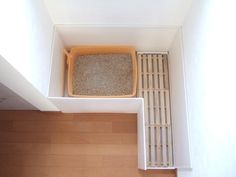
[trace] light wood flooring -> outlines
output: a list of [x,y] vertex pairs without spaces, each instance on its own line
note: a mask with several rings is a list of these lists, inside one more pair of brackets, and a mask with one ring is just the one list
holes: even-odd
[[66,114],[51,112],[29,111],[0,111],[0,177],[176,177],[176,170],[153,170],[143,171],[137,169],[137,141],[136,114]]

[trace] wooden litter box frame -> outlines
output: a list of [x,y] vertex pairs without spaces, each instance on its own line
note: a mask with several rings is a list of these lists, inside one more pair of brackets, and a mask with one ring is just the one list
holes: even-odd
[[[127,46],[75,46],[77,47],[72,47],[68,53],[68,50],[64,49],[64,53],[66,54],[67,60],[66,60],[68,68],[67,77],[67,79],[68,95],[72,97],[91,98],[124,98],[133,97],[136,95],[137,83],[137,67],[136,52],[134,48],[135,47]],[[122,53],[122,54],[126,53],[131,54],[132,66],[132,90],[131,94],[127,95],[116,95],[106,96],[86,95],[79,95],[73,94],[72,80],[73,78],[73,71],[75,59],[77,59],[79,54],[80,55],[103,54],[113,54],[116,53]]]

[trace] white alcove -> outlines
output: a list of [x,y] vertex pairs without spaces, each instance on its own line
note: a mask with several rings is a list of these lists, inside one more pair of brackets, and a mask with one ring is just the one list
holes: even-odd
[[67,96],[66,83],[66,67],[65,56],[63,52],[64,48],[68,49],[77,45],[131,45],[135,47],[137,51],[162,52],[169,52],[169,68],[171,103],[171,112],[173,135],[173,144],[174,164],[173,168],[190,168],[190,158],[187,119],[185,94],[183,68],[182,60],[183,60],[181,32],[181,28],[177,28],[171,27],[161,28],[157,26],[145,26],[135,25],[131,26],[101,25],[67,25],[55,25],[52,46],[52,57],[50,81],[48,96],[54,105],[61,111],[66,113],[77,112],[102,112],[125,113],[138,113],[138,138],[139,160],[139,169],[147,169],[145,150],[145,130],[143,108],[143,98],[73,98]]
[[[190,0],[168,0],[156,1],[152,0],[128,1],[124,0],[116,1],[101,0],[103,1],[63,0],[59,1],[53,0],[40,0],[19,2],[15,7],[16,14],[12,14],[12,4],[16,2],[10,1],[2,4],[0,13],[2,18],[1,39],[0,43],[1,49],[0,64],[1,72],[0,79],[3,84],[10,88],[24,98],[33,105],[42,111],[46,110],[68,112],[91,112],[138,113],[138,136],[139,168],[146,170],[143,111],[143,98],[100,99],[86,98],[72,98],[66,96],[65,75],[66,68],[65,61],[65,57],[63,53],[63,48],[69,48],[75,45],[131,45],[135,47],[137,51],[142,51],[169,52],[169,59],[171,109],[173,134],[174,164],[173,168],[191,168],[190,160],[189,143],[186,104],[186,97],[183,58],[181,28],[186,14],[191,2]],[[17,42],[17,52],[13,53],[11,49],[14,43]],[[9,20],[4,19],[7,15],[17,23],[9,23]],[[18,25],[19,32],[15,33],[15,25]],[[9,78],[13,74],[18,77]],[[22,63],[27,63],[27,65],[22,65]],[[32,52],[28,55],[28,51]]]

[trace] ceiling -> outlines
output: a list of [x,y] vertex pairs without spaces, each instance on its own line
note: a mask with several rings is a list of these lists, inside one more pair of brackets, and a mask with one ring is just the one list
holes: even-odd
[[0,110],[36,110],[36,108],[34,107],[26,101],[12,91],[1,83],[0,84]]
[[108,24],[139,25],[171,26],[181,26],[183,23],[186,14],[191,4],[191,0],[98,0],[100,1],[88,0],[43,0],[55,25],[56,24]]

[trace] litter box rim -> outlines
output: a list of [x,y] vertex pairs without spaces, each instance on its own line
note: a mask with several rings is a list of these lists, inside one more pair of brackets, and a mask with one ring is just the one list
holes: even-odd
[[[66,56],[67,70],[67,84],[68,96],[72,97],[89,98],[126,98],[133,97],[136,95],[137,83],[137,65],[136,52],[134,47],[132,46],[76,46],[71,48],[68,53],[68,50],[64,49],[64,52]],[[93,95],[85,95],[73,94],[73,88],[72,84],[73,76],[73,68],[75,59],[77,59],[78,55],[82,55],[103,54],[115,54],[113,53],[131,54],[132,66],[132,91],[130,94],[126,95],[115,95],[107,96],[99,95],[101,96]]]

